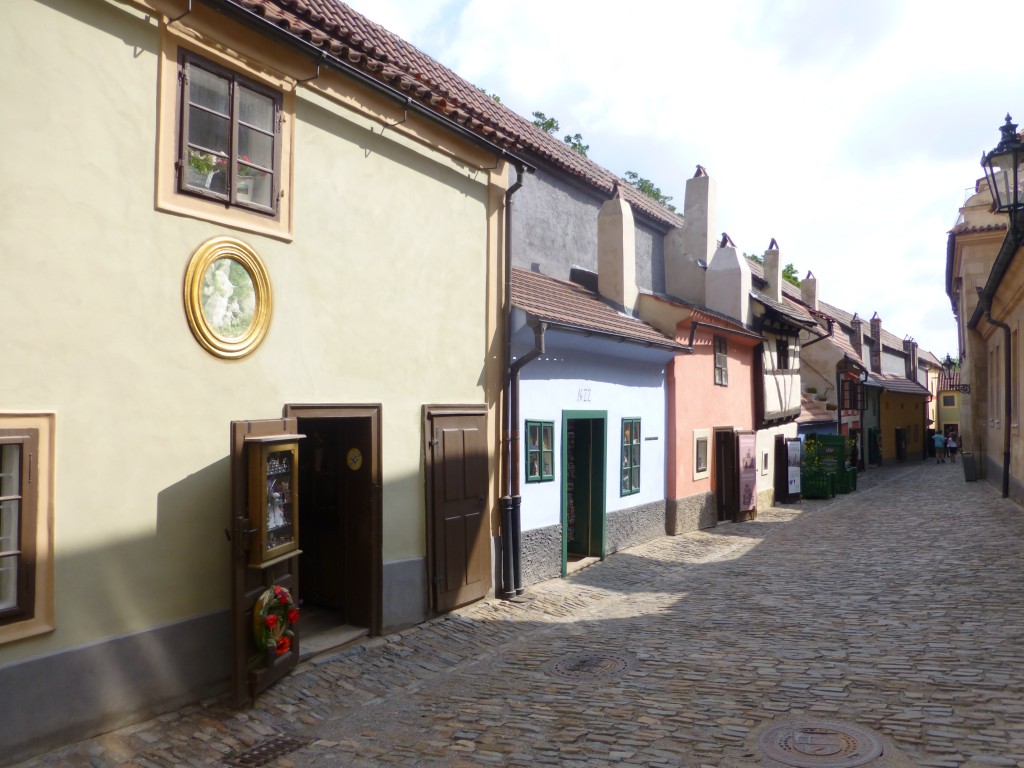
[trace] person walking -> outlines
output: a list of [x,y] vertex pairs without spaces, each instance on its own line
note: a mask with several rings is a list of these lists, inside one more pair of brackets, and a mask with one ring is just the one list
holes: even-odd
[[935,432],[933,436],[933,442],[937,464],[944,463],[945,459],[944,457],[945,453],[945,436],[940,432]]
[[950,457],[951,463],[956,463],[956,455],[958,448],[958,435],[955,431],[949,434],[948,451]]

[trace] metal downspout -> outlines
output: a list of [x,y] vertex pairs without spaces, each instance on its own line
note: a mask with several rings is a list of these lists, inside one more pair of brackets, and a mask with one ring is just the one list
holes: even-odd
[[1003,330],[1004,340],[1004,387],[1003,442],[1003,466],[1001,496],[1006,499],[1009,495],[1010,461],[1010,424],[1012,413],[1011,350],[1011,330],[1008,324],[995,320],[991,314],[991,303],[985,306],[985,316],[989,323]]
[[521,566],[521,512],[520,475],[521,437],[519,407],[519,378],[521,369],[545,352],[545,334],[548,324],[541,322],[532,324],[535,336],[534,348],[511,364],[512,395],[510,412],[513,426],[511,434],[510,447],[511,460],[510,473],[511,477],[510,504],[511,561],[512,585],[514,594],[519,595],[523,593]]
[[512,416],[513,380],[511,368],[511,324],[512,314],[511,285],[512,263],[511,252],[512,196],[521,188],[525,171],[523,165],[516,165],[516,182],[505,191],[504,254],[504,317],[503,384],[502,447],[500,459],[501,472],[500,487],[502,495],[499,501],[501,513],[501,597],[508,599],[515,596],[514,563],[516,559],[512,533],[513,523],[512,459],[511,438],[513,421]]

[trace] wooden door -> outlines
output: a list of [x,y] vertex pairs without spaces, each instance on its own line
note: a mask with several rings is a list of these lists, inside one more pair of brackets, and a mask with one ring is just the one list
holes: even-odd
[[277,435],[297,437],[296,420],[286,418],[254,421],[235,421],[230,424],[232,511],[232,519],[229,531],[232,544],[233,693],[236,704],[241,705],[253,699],[260,692],[295,668],[298,664],[301,620],[293,627],[294,635],[290,649],[282,655],[270,657],[257,651],[254,638],[253,615],[255,603],[264,590],[279,586],[289,589],[296,606],[300,600],[298,577],[298,550],[269,567],[250,566],[249,546],[255,546],[249,520],[249,492],[246,438]]
[[739,470],[736,452],[736,437],[733,429],[715,429],[715,480],[718,517],[718,522],[735,521],[739,510]]
[[426,465],[428,513],[428,528],[431,548],[429,561],[432,577],[434,611],[444,612],[486,596],[491,584],[490,533],[487,512],[488,473],[485,408],[448,408],[427,406],[425,410],[425,435],[427,439]]

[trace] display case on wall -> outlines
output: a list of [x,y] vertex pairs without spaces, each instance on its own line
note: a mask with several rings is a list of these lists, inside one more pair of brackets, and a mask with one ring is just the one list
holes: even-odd
[[299,553],[298,446],[295,434],[287,437],[258,437],[245,439],[248,453],[250,541],[249,562],[251,567],[264,568]]

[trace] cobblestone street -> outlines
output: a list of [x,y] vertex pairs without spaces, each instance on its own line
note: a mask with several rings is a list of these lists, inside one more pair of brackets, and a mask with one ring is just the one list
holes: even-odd
[[[987,482],[965,483],[961,466],[926,461],[862,473],[860,489],[851,495],[765,510],[752,522],[651,542],[560,580],[532,586],[520,603],[489,600],[395,635],[376,638],[307,661],[243,712],[210,701],[22,764],[70,767],[248,765],[233,758],[279,735],[294,738],[291,751],[262,763],[271,766],[475,765],[652,766],[1024,766],[1024,513]],[[882,754],[843,757],[835,746],[804,747],[783,763],[761,741],[768,729],[792,718],[857,726],[878,738]]]

